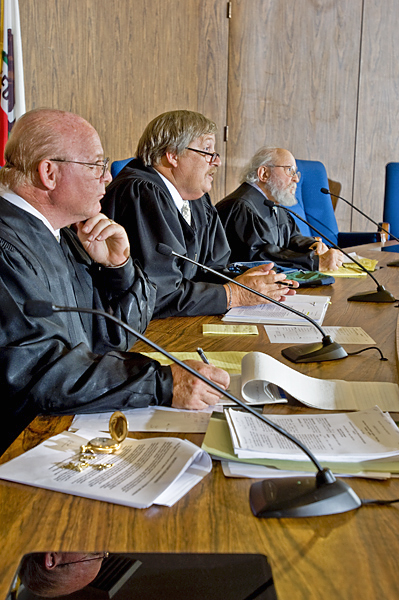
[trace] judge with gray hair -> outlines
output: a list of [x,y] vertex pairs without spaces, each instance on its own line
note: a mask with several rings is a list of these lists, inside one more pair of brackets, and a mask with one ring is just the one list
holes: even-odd
[[[221,285],[219,277],[205,273],[189,262],[160,255],[156,249],[160,242],[178,253],[218,271],[223,271],[230,259],[230,250],[223,227],[209,196],[215,176],[221,164],[220,156],[215,150],[216,124],[200,113],[184,110],[175,110],[159,115],[148,124],[139,141],[135,158],[128,163],[107,188],[102,204],[104,213],[124,226],[131,242],[131,251],[157,286],[157,293],[154,316],[159,317],[221,314],[235,306],[259,304],[262,300],[253,293],[231,284]],[[240,282],[278,300],[295,292],[282,284],[285,277],[271,270],[272,265],[263,265],[238,277]]]
[[261,147],[242,171],[241,185],[216,205],[217,210],[224,227],[231,250],[231,261],[273,261],[279,266],[324,271],[335,270],[342,265],[343,257],[342,253],[335,249],[330,249],[318,238],[303,236],[291,215],[286,211],[278,209],[276,205],[291,207],[297,203],[295,193],[300,177],[294,156],[287,150],[275,147]]

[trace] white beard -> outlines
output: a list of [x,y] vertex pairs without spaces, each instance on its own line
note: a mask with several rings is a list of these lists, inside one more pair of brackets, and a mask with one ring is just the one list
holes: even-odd
[[281,205],[289,207],[294,205],[298,202],[295,196],[296,184],[294,181],[289,187],[290,188],[281,189],[281,186],[277,183],[269,180],[268,186],[268,190],[276,202]]

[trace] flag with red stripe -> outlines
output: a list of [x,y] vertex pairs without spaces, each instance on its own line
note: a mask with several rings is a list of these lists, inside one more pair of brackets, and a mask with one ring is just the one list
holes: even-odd
[[4,148],[11,130],[15,122],[25,111],[25,99],[22,54],[22,48],[18,0],[1,0],[1,45],[2,62],[1,85],[0,120],[0,166],[4,165]]

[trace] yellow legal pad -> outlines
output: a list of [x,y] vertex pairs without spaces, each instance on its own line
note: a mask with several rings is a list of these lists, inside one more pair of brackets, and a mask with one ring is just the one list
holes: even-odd
[[257,326],[253,325],[235,325],[213,324],[203,324],[202,329],[203,335],[258,335],[258,330]]
[[[206,352],[206,356],[211,364],[226,371],[231,374],[241,374],[241,363],[243,356],[248,352],[240,352],[232,351],[230,352]],[[182,361],[191,359],[194,360],[201,360],[197,352],[171,352],[172,355]],[[160,353],[156,352],[149,352],[144,354],[155,360],[157,360],[163,365],[171,364],[170,360]]]

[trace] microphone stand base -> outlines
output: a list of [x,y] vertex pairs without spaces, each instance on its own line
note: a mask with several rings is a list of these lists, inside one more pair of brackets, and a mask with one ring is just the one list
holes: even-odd
[[281,479],[271,479],[254,483],[250,489],[250,507],[255,516],[261,518],[292,518],[319,516],[343,513],[356,509],[361,506],[361,501],[352,489],[344,481],[336,480],[332,483],[326,483],[318,484],[315,476],[289,477]]
[[288,360],[295,363],[320,362],[343,359],[347,357],[348,355],[344,348],[336,342],[331,341],[331,337],[327,336],[325,337],[322,342],[293,346],[283,349],[281,353]]
[[381,285],[379,285],[376,291],[373,291],[355,294],[347,299],[349,301],[364,302],[387,303],[392,303],[396,302],[395,297],[387,290]]

